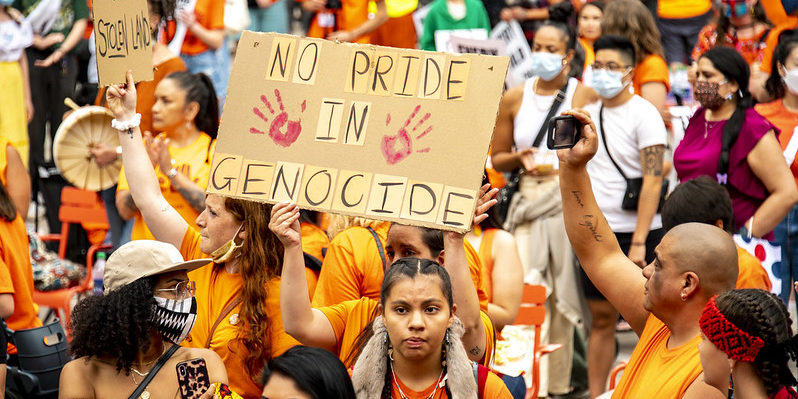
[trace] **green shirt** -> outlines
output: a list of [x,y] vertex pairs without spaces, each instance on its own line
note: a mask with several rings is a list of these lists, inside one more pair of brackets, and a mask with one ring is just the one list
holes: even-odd
[[423,34],[420,40],[420,47],[422,50],[435,51],[435,31],[440,30],[476,29],[483,28],[489,33],[491,29],[489,19],[484,6],[480,0],[465,0],[466,14],[461,20],[455,20],[449,13],[446,0],[434,0],[429,12],[423,22],[424,29]]
[[[41,32],[42,36],[52,33],[61,33],[66,37],[70,32],[75,21],[89,18],[89,9],[86,0],[62,0],[59,12],[49,32]],[[21,11],[23,15],[27,16],[34,10],[41,0],[15,0],[12,7]],[[56,43],[48,49],[53,51],[59,48],[62,43]]]

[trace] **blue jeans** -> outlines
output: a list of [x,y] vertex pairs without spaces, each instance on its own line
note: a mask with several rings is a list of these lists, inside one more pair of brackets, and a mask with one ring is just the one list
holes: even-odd
[[775,241],[781,244],[782,258],[779,270],[776,271],[782,280],[782,289],[779,295],[784,302],[788,303],[792,287],[792,281],[798,281],[798,206],[791,209],[784,220],[774,229]]
[[225,40],[220,48],[214,51],[210,49],[195,55],[191,55],[181,54],[181,57],[184,61],[189,72],[194,73],[204,73],[210,77],[219,100],[219,107],[220,113],[226,94],[230,70],[230,56],[226,37]]
[[289,0],[279,0],[267,8],[249,8],[250,23],[249,30],[257,32],[265,32],[290,33],[290,21],[288,9]]

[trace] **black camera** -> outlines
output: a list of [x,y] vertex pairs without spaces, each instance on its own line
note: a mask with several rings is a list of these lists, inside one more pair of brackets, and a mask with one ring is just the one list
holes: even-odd
[[578,142],[581,136],[582,123],[577,120],[573,115],[562,115],[551,118],[548,122],[547,147],[553,150],[571,148]]

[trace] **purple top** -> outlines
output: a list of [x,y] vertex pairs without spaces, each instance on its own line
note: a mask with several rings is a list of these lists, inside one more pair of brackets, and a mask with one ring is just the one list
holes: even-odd
[[[748,155],[758,142],[768,131],[773,130],[778,134],[779,130],[752,108],[747,108],[739,136],[730,149],[729,160],[728,181],[726,187],[732,201],[734,216],[734,231],[740,228],[755,212],[769,194],[763,183],[751,170],[746,159]],[[727,121],[706,121],[704,108],[699,108],[691,118],[683,139],[674,152],[673,158],[679,181],[686,181],[704,175],[708,175],[716,180],[718,171],[718,162],[722,146],[722,131]]]

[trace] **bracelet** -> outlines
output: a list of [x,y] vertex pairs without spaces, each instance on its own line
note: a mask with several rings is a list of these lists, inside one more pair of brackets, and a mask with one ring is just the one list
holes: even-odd
[[122,148],[121,146],[117,146],[116,148],[116,152],[117,156],[121,156],[122,154]]
[[141,114],[135,113],[129,120],[125,121],[120,121],[114,118],[111,122],[111,127],[121,132],[126,132],[130,133],[129,131],[134,128],[139,126],[141,121]]
[[174,167],[173,167],[168,171],[167,176],[170,180],[174,178],[178,173],[178,170]]

